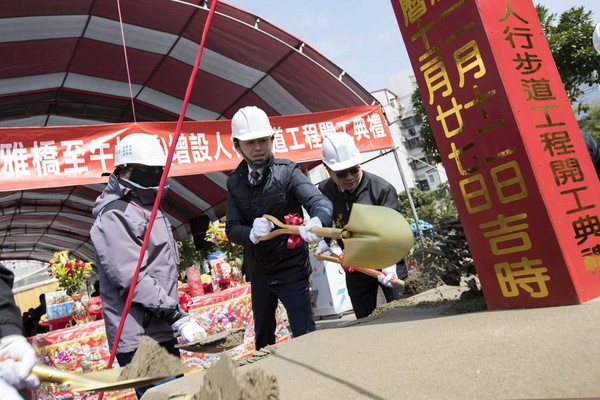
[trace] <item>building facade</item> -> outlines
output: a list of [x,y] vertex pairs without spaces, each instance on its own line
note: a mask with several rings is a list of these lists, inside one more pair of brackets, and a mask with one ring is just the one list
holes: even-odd
[[416,186],[422,191],[437,191],[441,185],[447,182],[447,177],[441,164],[435,164],[433,160],[424,153],[420,146],[421,140],[420,127],[416,120],[410,99],[411,94],[399,96],[387,89],[371,93],[378,99],[387,118],[398,149],[398,155],[406,163],[408,171],[404,175],[412,177],[414,184],[408,187]]

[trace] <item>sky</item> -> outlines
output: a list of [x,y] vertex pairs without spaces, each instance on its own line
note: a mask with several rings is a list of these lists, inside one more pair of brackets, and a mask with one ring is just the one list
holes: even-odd
[[[367,90],[372,92],[382,89],[389,89],[397,94],[401,95],[408,82],[406,78],[412,71],[410,63],[390,0],[301,0],[223,0],[228,3],[258,16],[295,36],[314,48],[345,71]],[[586,10],[593,11],[592,17],[595,23],[600,22],[600,0],[534,0],[534,4],[542,4],[549,8],[550,12],[559,14],[572,7],[583,6]],[[407,87],[406,94],[412,90]]]

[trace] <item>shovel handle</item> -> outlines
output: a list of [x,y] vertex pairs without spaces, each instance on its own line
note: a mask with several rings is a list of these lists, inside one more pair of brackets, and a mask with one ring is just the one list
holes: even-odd
[[[30,372],[30,375],[34,376],[41,381],[61,384],[65,384],[73,379],[73,374],[69,372],[57,369],[52,367],[39,364],[35,364]],[[5,357],[0,357],[0,362],[5,360]]]
[[[295,235],[299,234],[299,225],[288,225],[283,223],[273,216],[268,214],[262,216],[272,222],[273,224],[281,229],[274,230],[263,236],[259,237],[260,242],[261,241],[269,240],[277,236],[286,234]],[[336,239],[341,239],[350,237],[351,233],[338,228],[314,227],[309,231],[320,237],[324,237]]]
[[[357,271],[376,278],[382,275],[384,275],[381,271],[373,269],[368,268],[364,268],[352,267]],[[334,262],[340,264],[339,257],[331,256],[323,254],[318,254],[314,253],[315,257],[321,260]],[[394,278],[389,282],[393,285],[399,287],[404,287],[405,283],[402,279]]]
[[37,364],[33,368],[29,374],[36,376],[40,381],[47,382],[56,383],[65,385],[73,381],[74,374],[69,372],[43,365]]

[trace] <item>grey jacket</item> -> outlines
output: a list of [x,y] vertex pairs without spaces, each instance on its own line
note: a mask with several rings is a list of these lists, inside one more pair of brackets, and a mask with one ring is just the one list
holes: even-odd
[[[112,348],[138,260],[155,198],[156,188],[143,188],[129,181],[120,179],[112,173],[105,191],[96,199],[93,214],[96,219],[90,233],[94,248],[108,342]],[[163,342],[174,338],[173,330],[168,323],[153,316],[148,310],[161,309],[179,309],[177,285],[179,256],[169,221],[159,208],[152,230],[148,245],[144,256],[129,312],[127,316],[117,349],[117,354],[136,351],[147,324],[147,335],[158,342]]]

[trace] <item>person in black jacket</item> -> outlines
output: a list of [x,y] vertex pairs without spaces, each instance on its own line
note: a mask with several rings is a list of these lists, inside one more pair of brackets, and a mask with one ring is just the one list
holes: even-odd
[[34,375],[29,375],[37,360],[35,351],[23,335],[22,318],[20,310],[15,304],[12,289],[14,278],[14,274],[0,262],[0,361],[0,398],[10,400],[16,400],[23,399],[16,389],[32,389],[39,386],[40,382]]
[[581,130],[587,149],[596,171],[598,177],[600,180],[600,148],[597,142],[590,134],[583,130]]
[[311,217],[305,225],[300,227],[300,235],[305,242],[316,242],[322,239],[309,231],[313,227],[327,226],[331,224],[332,205],[302,173],[296,164],[288,160],[275,158],[271,155],[274,133],[266,113],[259,108],[251,106],[238,109],[232,120],[232,137],[235,147],[244,159],[229,176],[227,181],[228,195],[226,233],[230,241],[244,246],[244,261],[251,274],[251,289],[252,307],[255,326],[255,346],[257,350],[275,342],[276,319],[275,315],[279,299],[285,307],[293,336],[297,337],[315,330],[316,326],[313,320],[309,282],[309,276],[312,270],[309,261],[307,245],[302,243],[296,248],[287,248],[288,235],[280,235],[268,240],[260,240],[261,236],[268,234],[275,226],[262,215],[269,214],[282,221],[291,213],[302,215],[303,206]]
[[[319,189],[333,204],[333,213],[334,225],[338,228],[343,228],[348,222],[353,203],[390,207],[400,213],[398,197],[395,188],[387,181],[373,174],[362,170],[360,164],[361,160],[359,151],[352,137],[344,133],[335,133],[326,137],[322,146],[323,161],[331,178],[319,183]],[[391,285],[390,281],[394,278],[406,279],[408,272],[404,260],[400,260],[397,264],[383,269],[384,275],[377,278],[357,272],[346,272],[346,286],[357,319],[369,316],[377,306],[377,293],[380,286],[388,302],[399,299],[401,294],[400,289]],[[321,241],[316,253],[323,253],[329,251],[328,243]],[[339,239],[338,244],[343,250],[343,242]]]

